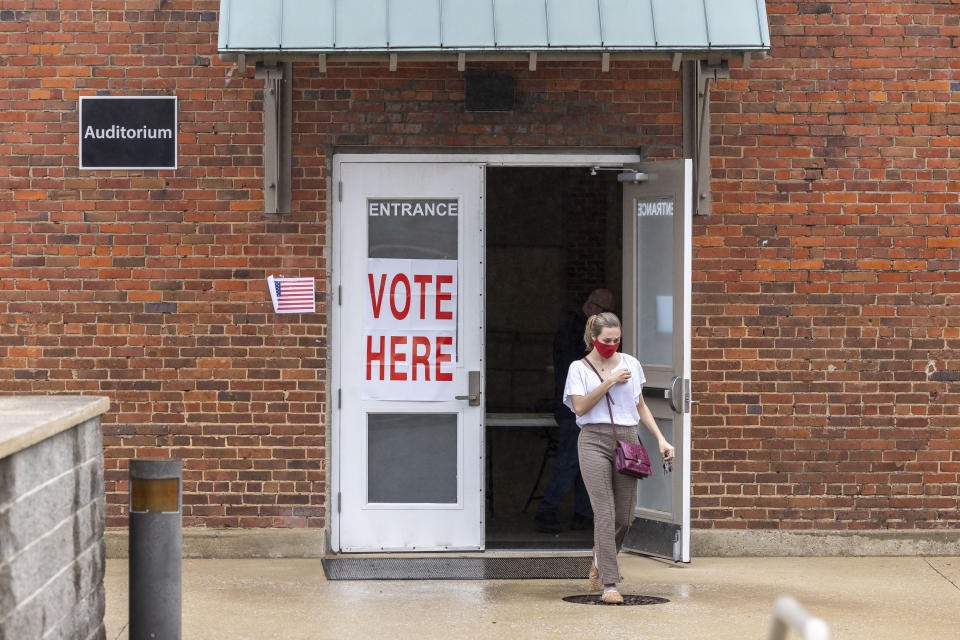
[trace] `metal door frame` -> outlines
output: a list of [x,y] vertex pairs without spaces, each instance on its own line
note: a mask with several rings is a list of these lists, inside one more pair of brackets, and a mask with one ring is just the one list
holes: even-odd
[[[340,365],[340,341],[334,338],[339,335],[342,320],[338,294],[341,283],[341,261],[344,250],[340,243],[342,229],[340,198],[341,164],[348,163],[459,163],[482,164],[488,167],[535,167],[554,168],[599,166],[613,168],[640,162],[641,156],[634,154],[519,153],[462,154],[456,153],[372,153],[334,153],[331,161],[332,169],[329,173],[327,193],[328,209],[331,213],[329,226],[331,254],[329,265],[327,308],[328,312],[328,370],[329,374],[327,424],[328,474],[327,525],[329,529],[328,547],[336,553],[341,549],[340,534],[339,496],[341,491],[340,430],[339,390],[341,386]],[[485,464],[481,464],[480,491],[486,491]],[[485,426],[481,420],[480,438],[485,442]],[[482,335],[480,348],[482,354],[486,339]],[[482,242],[481,252],[485,258],[486,246]]]

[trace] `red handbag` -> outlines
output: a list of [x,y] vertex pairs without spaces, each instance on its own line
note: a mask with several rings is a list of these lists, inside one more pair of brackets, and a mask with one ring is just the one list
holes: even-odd
[[[615,467],[617,472],[634,478],[643,479],[651,475],[651,468],[648,453],[642,443],[633,443],[619,440],[617,434],[612,412],[612,400],[608,392],[605,397],[616,444],[614,454]],[[584,358],[584,362],[595,372],[602,384],[603,380],[599,373],[588,359]]]

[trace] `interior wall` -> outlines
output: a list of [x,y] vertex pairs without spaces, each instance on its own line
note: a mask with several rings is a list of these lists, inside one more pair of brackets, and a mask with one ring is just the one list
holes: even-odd
[[591,176],[588,168],[510,168],[488,168],[487,173],[486,235],[486,302],[487,412],[552,412],[553,392],[552,336],[568,316],[579,308],[591,290],[603,286],[619,294],[622,284],[622,265],[620,188],[614,171]]

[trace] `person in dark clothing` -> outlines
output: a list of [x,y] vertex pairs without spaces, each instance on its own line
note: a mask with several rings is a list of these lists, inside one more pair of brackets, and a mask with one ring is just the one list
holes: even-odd
[[577,445],[579,434],[575,414],[563,404],[563,393],[568,371],[571,363],[582,358],[585,354],[583,337],[588,316],[611,311],[616,301],[613,293],[605,289],[597,289],[592,292],[579,310],[571,315],[555,334],[553,344],[554,386],[554,417],[559,428],[557,452],[550,478],[534,523],[537,531],[548,533],[559,533],[561,529],[557,517],[558,506],[570,489],[574,488],[574,514],[571,524],[571,530],[593,530],[593,515],[589,498],[580,471]]

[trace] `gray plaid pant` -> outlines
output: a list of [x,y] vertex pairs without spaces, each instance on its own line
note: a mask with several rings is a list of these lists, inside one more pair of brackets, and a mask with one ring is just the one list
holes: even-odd
[[[617,555],[631,523],[637,495],[637,480],[633,478],[616,472],[614,460],[614,437],[610,424],[588,424],[582,426],[578,442],[578,449],[581,473],[589,495],[594,514],[594,550],[597,560],[601,582],[606,585],[620,583],[622,579],[617,560]],[[618,426],[617,433],[621,440],[638,442],[637,427],[622,427]]]

